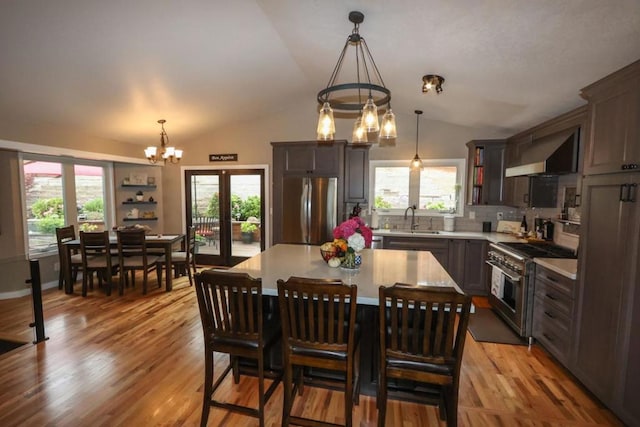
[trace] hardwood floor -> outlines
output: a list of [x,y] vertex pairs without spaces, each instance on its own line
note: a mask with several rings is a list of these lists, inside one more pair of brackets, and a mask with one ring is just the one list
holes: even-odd
[[[0,426],[194,426],[199,424],[201,407],[204,362],[202,333],[195,292],[184,277],[174,281],[174,291],[167,293],[151,284],[149,294],[142,296],[140,287],[127,290],[123,298],[115,294],[108,298],[96,289],[85,299],[78,294],[70,296],[56,289],[44,292],[47,341],[36,345],[30,344],[0,356]],[[476,343],[470,335],[466,342],[460,387],[459,426],[615,426],[621,423],[573,381],[562,368],[539,347]],[[0,337],[32,342],[30,297],[0,301]],[[296,411],[341,423],[342,393],[307,387],[303,399],[297,399]],[[442,425],[436,408],[389,400],[386,425],[413,427]],[[219,394],[243,404],[256,404],[256,380],[244,376],[237,387],[228,378]],[[376,426],[377,417],[374,398],[363,396],[354,410],[354,426]],[[212,408],[209,426],[258,426],[255,419]],[[267,406],[267,426],[280,426],[282,404],[282,384]],[[216,360],[217,374],[226,361],[221,354]]]

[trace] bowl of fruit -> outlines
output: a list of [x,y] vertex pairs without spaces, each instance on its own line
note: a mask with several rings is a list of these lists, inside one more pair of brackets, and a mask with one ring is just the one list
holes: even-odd
[[334,242],[326,242],[320,246],[320,250],[321,254],[322,257],[325,262],[329,262],[329,260],[336,257],[338,253],[338,248],[332,243]]

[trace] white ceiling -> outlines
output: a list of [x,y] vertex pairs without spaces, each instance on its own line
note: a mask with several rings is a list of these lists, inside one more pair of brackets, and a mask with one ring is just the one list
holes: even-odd
[[[99,137],[144,144],[160,129],[155,120],[165,118],[168,133],[186,139],[228,124],[264,116],[299,105],[311,105],[309,115],[316,116],[312,101],[325,85],[352,26],[347,17],[350,10],[360,10],[366,15],[359,33],[364,36],[392,96],[393,110],[400,114],[412,114],[417,107],[425,111],[424,117],[465,126],[490,129],[505,133],[519,131],[582,104],[578,89],[640,58],[640,2],[636,0],[395,0],[391,1],[365,0],[4,0],[0,4],[0,119],[67,126]],[[421,76],[430,73],[442,74],[446,79],[442,95],[420,92]]]

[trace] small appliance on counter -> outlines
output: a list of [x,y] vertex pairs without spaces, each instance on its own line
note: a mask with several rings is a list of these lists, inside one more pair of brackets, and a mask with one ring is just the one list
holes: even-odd
[[453,215],[444,215],[443,220],[444,218],[444,231],[452,232],[455,231],[455,216]]

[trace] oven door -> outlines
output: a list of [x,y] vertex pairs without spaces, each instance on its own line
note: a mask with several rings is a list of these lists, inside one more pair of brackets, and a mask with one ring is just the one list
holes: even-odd
[[526,285],[525,278],[509,269],[499,265],[492,261],[486,261],[491,267],[491,292],[489,295],[489,303],[500,316],[521,336],[526,336],[525,323],[524,299],[526,294]]

